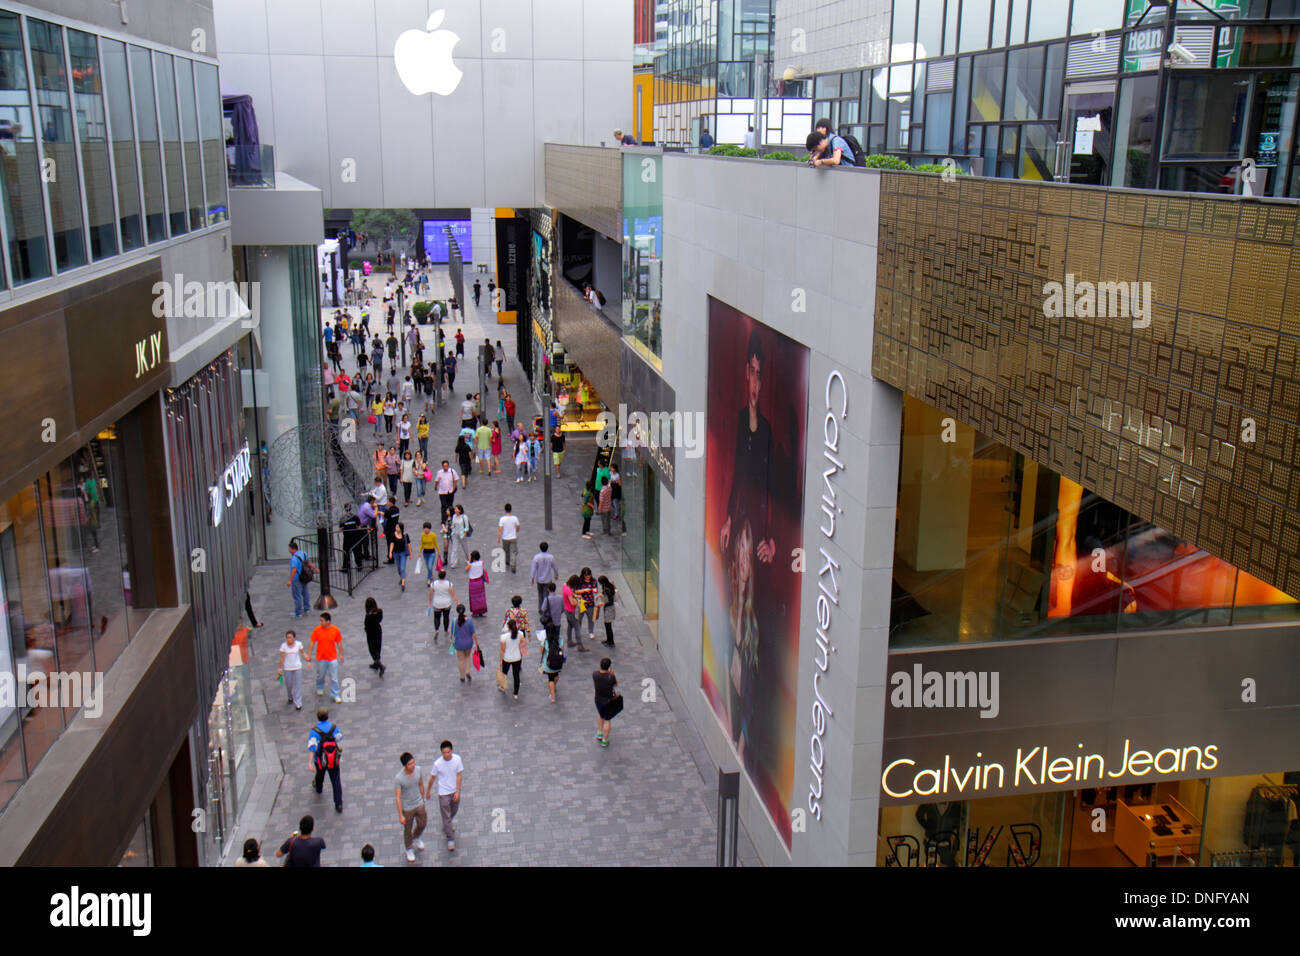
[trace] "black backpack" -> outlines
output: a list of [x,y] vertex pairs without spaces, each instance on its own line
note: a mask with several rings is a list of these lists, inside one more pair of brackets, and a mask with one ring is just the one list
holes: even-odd
[[314,579],[314,574],[310,560],[305,557],[299,570],[298,579],[301,584],[310,584]]
[[315,760],[318,769],[337,769],[340,752],[335,736],[336,725],[332,724],[326,731],[318,731],[319,739]]
[[547,661],[547,666],[551,671],[556,671],[560,670],[565,662],[565,651],[558,637],[548,642]]
[[841,134],[841,138],[848,144],[853,153],[853,165],[859,167],[864,167],[865,163],[866,153],[862,146],[851,133]]

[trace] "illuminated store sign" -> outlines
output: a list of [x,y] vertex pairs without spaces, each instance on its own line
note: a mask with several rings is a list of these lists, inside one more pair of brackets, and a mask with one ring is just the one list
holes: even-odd
[[[1109,762],[1103,753],[1083,753],[1084,743],[1077,744],[1078,753],[1066,754],[1054,753],[1045,745],[1017,749],[1011,767],[995,761],[954,766],[950,755],[944,755],[942,766],[917,768],[917,761],[906,757],[896,759],[886,765],[882,774],[882,791],[888,796],[897,799],[932,796],[965,797],[1027,787],[1072,785],[1124,778],[1141,778],[1151,774],[1172,778],[1213,770],[1218,766],[1217,745],[1168,747],[1155,751],[1134,749],[1130,739],[1125,738],[1121,756]],[[976,759],[985,755],[977,750]]]
[[817,651],[814,655],[815,669],[812,676],[813,697],[813,733],[810,739],[810,765],[814,779],[809,786],[808,809],[817,820],[821,819],[825,754],[824,738],[827,716],[833,716],[833,711],[823,698],[819,683],[829,669],[829,653],[836,649],[830,641],[831,605],[838,607],[838,581],[839,563],[827,553],[825,545],[833,542],[836,515],[843,512],[837,504],[836,476],[844,470],[844,464],[838,457],[839,423],[847,416],[847,386],[841,373],[837,370],[830,373],[826,382],[823,455],[829,466],[822,472],[821,509],[826,517],[819,529],[826,541],[818,550],[822,565],[818,573],[818,593],[815,606]]
[[226,508],[230,507],[251,481],[251,453],[247,440],[241,449],[226,468],[218,484],[208,487],[213,527],[219,526]]

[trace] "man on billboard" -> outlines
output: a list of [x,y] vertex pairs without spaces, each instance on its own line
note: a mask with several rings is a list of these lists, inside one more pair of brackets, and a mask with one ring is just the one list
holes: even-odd
[[746,355],[745,383],[747,401],[738,418],[731,485],[726,515],[720,534],[720,550],[727,565],[732,639],[728,679],[731,732],[742,760],[748,740],[755,696],[752,690],[758,662],[760,626],[755,607],[755,582],[759,564],[770,565],[776,553],[771,520],[771,469],[775,466],[772,427],[759,408],[765,354],[757,328],[750,333]]

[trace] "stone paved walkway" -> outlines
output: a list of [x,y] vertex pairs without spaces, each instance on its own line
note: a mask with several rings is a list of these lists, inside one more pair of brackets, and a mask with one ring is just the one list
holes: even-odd
[[[265,627],[254,633],[254,672],[267,712],[266,736],[275,744],[284,775],[261,838],[268,857],[308,811],[328,845],[324,865],[358,865],[361,845],[373,842],[379,862],[388,865],[713,865],[715,850],[716,776],[619,571],[619,541],[613,537],[582,541],[578,492],[596,454],[594,440],[569,440],[563,478],[554,481],[555,529],[543,531],[543,482],[516,484],[507,462],[500,477],[471,477],[468,490],[456,495],[476,524],[471,545],[490,551],[502,503],[508,500],[521,520],[519,574],[489,572],[488,617],[477,619],[480,643],[494,661],[502,616],[515,592],[532,608],[537,596],[528,583],[528,564],[539,540],[547,539],[565,577],[585,566],[611,576],[620,590],[613,660],[628,706],[614,722],[612,744],[605,750],[597,744],[591,675],[606,648],[571,654],[559,684],[559,703],[550,704],[535,645],[524,663],[520,700],[497,692],[493,672],[486,666],[471,683],[461,684],[444,640],[434,646],[424,582],[409,575],[406,594],[400,593],[395,567],[382,564],[351,598],[340,592],[334,618],[344,634],[343,679],[355,682],[355,702],[333,704],[305,680],[303,711],[288,706],[275,679],[276,651],[285,629],[293,625],[286,564],[260,567],[250,592]],[[426,774],[442,738],[451,738],[466,765],[455,854],[447,852],[433,803],[423,852],[407,864],[394,802],[394,779],[402,750],[412,751]],[[344,813],[334,813],[327,779],[324,797],[313,793],[306,743],[316,706],[324,701],[342,732]],[[368,668],[362,605],[372,595],[385,612],[383,658],[389,669],[383,679]],[[484,279],[484,309],[471,309],[463,324],[468,351],[486,335],[503,341],[512,356],[515,327],[497,325],[488,305]],[[458,404],[449,401],[432,418],[430,456],[435,462],[451,455],[458,426]],[[506,382],[525,421],[535,414],[526,379],[513,359],[506,362]],[[405,526],[417,535],[423,519],[437,520],[438,498],[430,491],[423,508],[402,509]],[[451,285],[444,268],[433,273],[433,298],[448,298]],[[314,612],[296,622],[299,636],[307,640],[318,615]],[[468,604],[465,572],[450,574],[461,600]],[[654,700],[643,700],[643,681],[653,681]],[[433,326],[426,326],[426,355],[432,353]],[[742,838],[742,861],[757,859]],[[471,375],[457,374],[457,386],[464,392]],[[351,348],[344,347],[345,368],[352,373]],[[444,324],[451,342],[458,323]]]

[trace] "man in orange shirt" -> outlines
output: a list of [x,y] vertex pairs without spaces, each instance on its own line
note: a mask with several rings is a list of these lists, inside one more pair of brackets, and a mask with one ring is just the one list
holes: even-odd
[[331,623],[331,615],[325,612],[320,615],[320,625],[315,628],[311,635],[311,656],[316,660],[316,696],[323,696],[326,676],[328,675],[333,699],[335,703],[341,703],[339,676],[339,668],[343,660],[340,629]]

